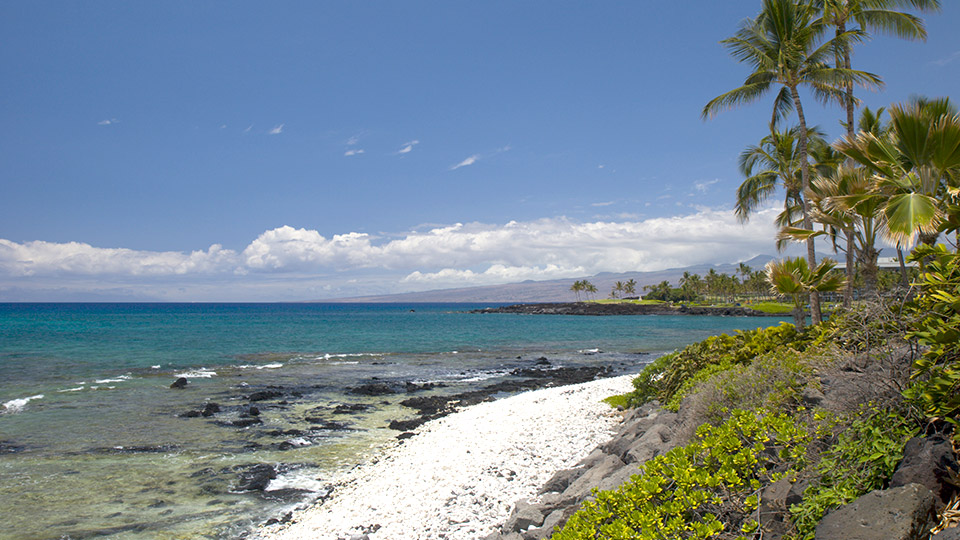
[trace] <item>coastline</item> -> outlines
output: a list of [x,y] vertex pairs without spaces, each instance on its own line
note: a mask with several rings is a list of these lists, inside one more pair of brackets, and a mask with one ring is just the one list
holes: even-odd
[[649,304],[615,303],[607,304],[591,302],[571,302],[567,303],[526,303],[474,310],[470,313],[488,314],[494,313],[549,315],[603,316],[624,315],[677,315],[710,316],[765,317],[774,317],[783,318],[785,314],[773,314],[742,306],[726,307],[696,306],[664,304]]
[[575,466],[596,446],[612,437],[622,415],[600,400],[631,389],[632,374],[573,385],[536,390],[490,402],[478,404],[420,426],[414,436],[386,450],[381,456],[346,473],[326,500],[294,513],[290,522],[264,526],[255,535],[263,540],[284,540],[365,537],[371,540],[417,538],[477,539],[489,535],[508,518],[517,500],[532,500],[555,472]]

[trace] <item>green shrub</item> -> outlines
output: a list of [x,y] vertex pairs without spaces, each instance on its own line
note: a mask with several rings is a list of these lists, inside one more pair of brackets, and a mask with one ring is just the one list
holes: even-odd
[[698,430],[694,441],[685,446],[676,448],[643,464],[639,473],[617,489],[595,493],[596,499],[585,503],[554,536],[554,540],[611,539],[665,540],[671,539],[752,538],[759,525],[754,516],[759,504],[759,490],[767,482],[804,465],[805,448],[808,437],[805,425],[784,414],[772,414],[761,409],[754,411],[733,410],[729,420],[719,426],[702,425]]
[[777,326],[746,331],[739,331],[734,335],[721,334],[690,345],[679,351],[660,357],[645,368],[633,382],[635,390],[627,395],[628,403],[632,406],[637,406],[653,399],[657,399],[668,404],[682,388],[689,389],[691,385],[706,379],[712,374],[739,365],[747,365],[756,357],[787,346],[800,351],[804,350],[814,336],[819,336],[819,330],[800,332],[791,324],[784,322]]
[[813,378],[812,360],[788,348],[759,356],[747,365],[714,364],[703,369],[678,389],[665,408],[676,411],[684,399],[693,395],[688,406],[690,410],[690,419],[696,423],[704,422],[717,423],[725,419],[728,410],[763,408],[776,411],[790,412],[796,410],[803,388],[810,384]]
[[911,377],[915,381],[904,394],[908,399],[917,404],[927,417],[943,419],[960,428],[957,416],[960,411],[960,261],[957,254],[949,252],[945,247],[940,245],[918,247],[910,259],[926,261],[921,277],[921,292],[911,306],[920,319],[908,337],[915,338],[926,350],[922,356],[914,361]]
[[813,540],[816,525],[827,511],[847,503],[868,492],[881,487],[887,482],[902,457],[903,448],[907,440],[916,434],[917,428],[897,411],[868,408],[854,416],[853,422],[840,422],[844,429],[839,435],[837,442],[824,451],[816,468],[818,477],[804,493],[802,503],[790,507],[791,519],[797,530],[797,540]]

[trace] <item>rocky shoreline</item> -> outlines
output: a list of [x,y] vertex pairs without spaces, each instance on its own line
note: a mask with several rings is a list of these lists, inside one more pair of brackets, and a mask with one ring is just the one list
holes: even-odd
[[[550,538],[556,526],[562,527],[584,502],[593,498],[592,489],[606,490],[615,489],[636,474],[644,462],[689,442],[694,427],[692,405],[686,399],[677,413],[662,409],[656,400],[625,412],[615,435],[608,441],[599,445],[573,468],[558,471],[539,491],[537,497],[516,500],[509,519],[483,540],[538,540]],[[903,456],[888,484],[826,514],[817,527],[814,540],[960,540],[960,527],[949,527],[932,536],[929,532],[939,524],[939,515],[949,503],[957,504],[959,462],[949,439],[937,433],[910,438],[904,447]],[[852,363],[835,375],[820,378],[820,389],[804,391],[803,405],[838,412],[852,409],[856,403],[896,391],[883,387],[884,369],[879,366]],[[787,476],[760,491],[759,519],[763,540],[781,540],[788,532],[789,506],[800,502],[811,480],[802,476]]]
[[768,317],[784,317],[785,315],[768,313],[741,306],[720,307],[661,304],[606,303],[582,302],[572,302],[570,303],[542,303],[518,304],[474,310],[470,312],[483,314],[496,313],[544,315],[610,316],[617,315],[684,315],[707,316]]

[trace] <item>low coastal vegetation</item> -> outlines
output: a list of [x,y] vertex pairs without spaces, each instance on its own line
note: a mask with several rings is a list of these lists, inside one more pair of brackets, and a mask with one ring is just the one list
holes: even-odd
[[[653,361],[633,382],[634,391],[607,399],[613,405],[628,408],[653,403],[679,414],[682,444],[643,463],[629,481],[613,489],[599,491],[554,532],[553,539],[813,539],[823,516],[869,492],[888,487],[910,441],[947,441],[951,464],[939,477],[938,509],[960,507],[955,452],[960,439],[960,259],[956,239],[960,232],[960,115],[948,98],[918,98],[890,107],[888,123],[880,111],[863,110],[855,123],[854,85],[880,87],[879,76],[851,68],[851,50],[874,30],[916,40],[926,37],[922,19],[897,9],[938,10],[938,0],[874,2],[867,0],[762,0],[758,16],[745,20],[735,35],[721,43],[752,70],[743,85],[713,99],[703,110],[704,117],[756,100],[772,89],[776,95],[768,135],[741,155],[741,170],[746,178],[737,193],[737,215],[744,221],[777,190],[785,192],[777,246],[793,241],[806,243],[807,257],[771,262],[763,273],[744,267],[740,278],[686,275],[677,288],[666,282],[648,288],[647,300],[697,301],[708,289],[716,299],[754,293],[758,302],[773,294],[790,303],[764,306],[794,313],[795,323],[713,337]],[[831,146],[819,130],[806,124],[799,90],[805,87],[824,103],[835,102],[844,107],[846,136]],[[829,259],[817,263],[814,241],[825,238],[847,258],[843,275]],[[881,241],[897,248],[899,272],[879,272],[878,257]],[[820,298],[833,291],[840,302],[827,319]],[[785,129],[778,124],[795,111],[799,124]],[[928,538],[929,526],[909,538]],[[806,306],[813,324],[806,326]]]
[[960,414],[960,339],[960,258],[954,253],[940,252],[941,262],[927,265],[919,295],[911,300],[886,299],[863,305],[801,331],[791,324],[712,337],[654,361],[634,381],[634,392],[610,399],[611,403],[630,407],[656,400],[666,409],[678,411],[692,433],[688,443],[646,462],[629,482],[613,490],[598,492],[554,535],[554,539],[607,538],[712,538],[759,539],[760,494],[778,481],[797,486],[798,501],[788,506],[779,526],[785,538],[812,539],[816,525],[825,513],[889,483],[908,439],[922,433],[955,436]]

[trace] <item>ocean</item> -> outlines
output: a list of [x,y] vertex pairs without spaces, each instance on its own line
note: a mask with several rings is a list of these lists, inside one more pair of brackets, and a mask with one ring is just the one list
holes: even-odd
[[[341,473],[373,456],[400,433],[387,427],[391,420],[413,418],[413,411],[399,404],[410,395],[453,394],[510,379],[512,371],[548,361],[551,367],[612,367],[615,374],[635,373],[658,355],[712,335],[780,323],[776,318],[665,316],[582,317],[468,313],[486,304],[0,304],[0,538],[20,539],[143,538],[241,538],[266,520],[326,494]],[[387,392],[355,393],[362,385],[391,389]],[[189,382],[182,390],[169,387],[180,376]],[[261,475],[265,463],[273,478]]]

